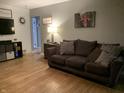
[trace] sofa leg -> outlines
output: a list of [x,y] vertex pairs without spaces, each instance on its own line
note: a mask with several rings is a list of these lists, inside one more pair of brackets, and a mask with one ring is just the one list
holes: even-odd
[[48,62],[48,66],[51,67],[53,67],[49,64]]
[[112,88],[116,85],[113,83],[108,83],[107,86],[111,88]]
[[50,64],[49,67],[52,67]]
[[109,84],[108,87],[113,88],[114,86],[115,85]]

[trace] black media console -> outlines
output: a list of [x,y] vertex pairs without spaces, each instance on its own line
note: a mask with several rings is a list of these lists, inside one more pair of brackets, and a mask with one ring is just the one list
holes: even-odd
[[22,57],[23,56],[22,47],[22,43],[20,42],[13,42],[10,40],[6,40],[8,41],[0,41],[0,62],[9,60]]

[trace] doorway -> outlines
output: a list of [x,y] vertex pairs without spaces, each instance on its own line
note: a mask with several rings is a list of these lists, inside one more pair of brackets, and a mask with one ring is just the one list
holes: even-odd
[[40,21],[40,17],[38,16],[33,16],[32,19],[32,44],[33,52],[41,52],[41,34]]

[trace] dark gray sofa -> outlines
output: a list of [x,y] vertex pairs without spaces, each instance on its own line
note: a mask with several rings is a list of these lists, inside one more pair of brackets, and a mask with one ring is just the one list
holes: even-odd
[[[84,77],[94,80],[95,80],[104,84],[106,84],[110,86],[114,86],[117,82],[119,78],[121,72],[124,65],[124,59],[123,61],[124,54],[122,50],[121,52],[118,58],[117,58],[111,62],[110,63],[108,67],[102,66],[94,62],[99,56],[101,52],[101,48],[100,50],[101,44],[98,44],[96,41],[92,42],[87,41],[75,40],[74,43],[74,54],[65,54],[61,55],[60,52],[60,46],[52,47],[47,49],[48,55],[48,65],[51,67],[57,68],[74,74]],[[85,50],[85,54],[84,52]]]

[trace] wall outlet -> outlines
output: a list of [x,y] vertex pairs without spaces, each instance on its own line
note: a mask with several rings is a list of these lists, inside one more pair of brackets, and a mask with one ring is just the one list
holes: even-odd
[[26,50],[23,50],[23,53],[26,53]]
[[15,38],[12,40],[16,41],[19,39]]

